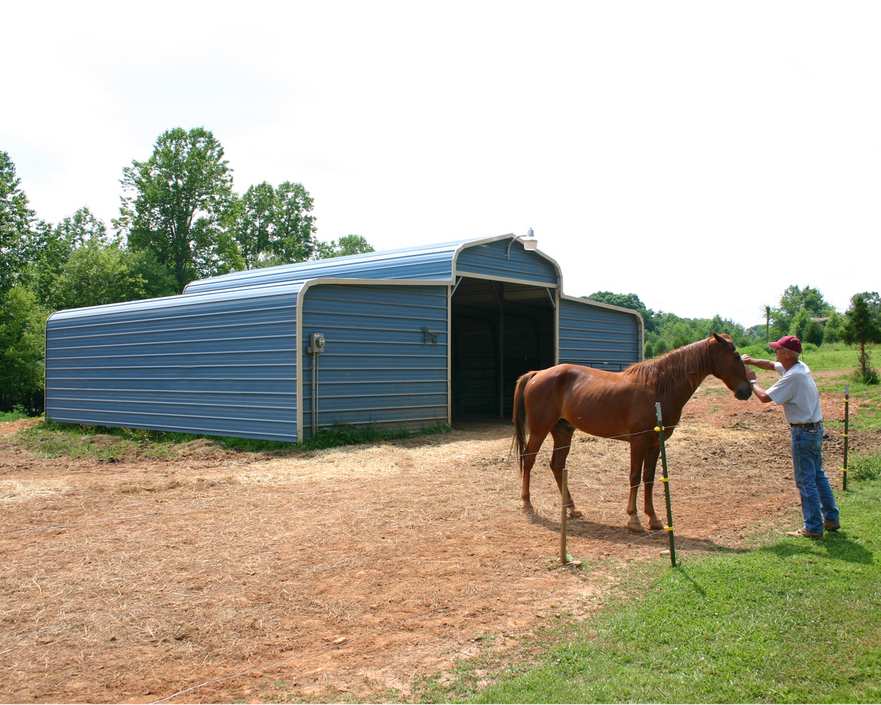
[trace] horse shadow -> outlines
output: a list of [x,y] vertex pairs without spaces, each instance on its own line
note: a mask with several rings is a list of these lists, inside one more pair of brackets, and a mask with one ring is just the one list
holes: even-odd
[[[708,539],[673,533],[677,550],[697,550],[727,554],[742,554],[756,551],[774,554],[783,559],[797,555],[815,555],[819,551],[825,551],[828,557],[846,562],[872,566],[875,561],[873,552],[849,537],[846,532],[840,530],[836,532],[827,532],[822,540],[787,540],[756,549],[725,546]],[[567,520],[567,535],[571,538],[603,541],[621,546],[636,545],[663,548],[670,544],[666,531],[649,531],[643,534],[632,533],[624,526],[592,521],[583,517]],[[557,535],[560,533],[560,521],[548,518],[537,512],[529,515],[530,521]]]
[[[635,545],[663,548],[669,546],[669,537],[665,530],[649,531],[641,534],[632,532],[624,526],[592,521],[584,517],[567,520],[567,537],[591,540],[599,540],[621,546]],[[718,544],[712,540],[674,533],[674,539],[677,549],[709,551],[721,553],[735,554],[746,553],[749,549],[735,548]],[[555,520],[546,517],[537,512],[529,515],[530,522],[543,527],[550,532],[559,535],[561,525],[559,519]]]

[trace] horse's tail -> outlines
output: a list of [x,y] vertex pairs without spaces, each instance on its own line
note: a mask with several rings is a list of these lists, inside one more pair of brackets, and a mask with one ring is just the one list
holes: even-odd
[[512,440],[512,452],[516,452],[519,468],[522,475],[524,462],[524,452],[526,447],[527,423],[524,394],[527,383],[538,373],[535,371],[531,371],[521,376],[516,383],[515,388],[513,406],[513,414],[514,436]]

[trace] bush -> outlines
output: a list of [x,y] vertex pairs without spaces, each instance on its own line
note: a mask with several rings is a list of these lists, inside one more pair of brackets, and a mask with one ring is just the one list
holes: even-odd
[[33,293],[22,287],[14,286],[0,300],[0,368],[3,372],[0,376],[0,410],[11,410],[15,408],[25,408],[32,414],[42,409],[43,378],[44,328],[48,313],[39,306]]
[[881,476],[881,455],[875,455],[866,458],[856,457],[853,461],[848,473],[852,479],[862,481],[873,480]]
[[868,385],[878,385],[881,381],[877,369],[869,366],[864,369],[858,367],[854,372],[851,377],[854,381]]

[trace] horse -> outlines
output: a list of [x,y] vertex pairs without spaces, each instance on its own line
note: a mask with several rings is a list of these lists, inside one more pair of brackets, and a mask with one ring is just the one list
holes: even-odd
[[[530,474],[543,441],[550,432],[554,443],[550,466],[562,495],[562,474],[575,428],[595,436],[630,441],[630,492],[627,505],[628,529],[635,532],[645,531],[637,513],[637,498],[641,470],[644,487],[644,510],[652,530],[665,528],[653,509],[652,493],[660,445],[655,402],[660,402],[665,440],[671,436],[686,403],[710,373],[722,380],[738,400],[748,400],[753,392],[741,357],[730,336],[713,332],[711,337],[674,350],[656,359],[633,364],[620,373],[571,364],[562,364],[540,371],[531,371],[521,376],[516,383],[513,410],[514,434],[512,445],[518,456],[522,485],[523,513],[534,514],[530,496]],[[576,507],[567,488],[566,497],[561,498],[572,517],[584,516]]]

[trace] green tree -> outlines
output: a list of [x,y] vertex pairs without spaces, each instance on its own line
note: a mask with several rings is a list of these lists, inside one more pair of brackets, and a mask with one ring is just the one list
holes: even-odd
[[803,333],[803,337],[801,339],[818,347],[820,347],[825,341],[825,328],[819,321],[811,320]]
[[836,310],[830,316],[824,327],[824,342],[833,343],[841,341],[840,330],[846,320],[844,316]]
[[261,266],[271,256],[271,244],[277,230],[276,218],[277,204],[275,189],[271,184],[264,182],[255,186],[251,186],[242,196],[234,195],[230,211],[234,238],[238,245],[244,268],[249,270]]
[[87,207],[83,207],[54,227],[49,224],[41,222],[36,227],[34,240],[36,244],[33,255],[23,278],[36,294],[40,304],[51,309],[57,309],[61,307],[54,299],[55,287],[62,270],[74,252],[88,243],[98,243],[105,244],[110,242],[106,227],[102,221],[93,215]]
[[[796,317],[802,310],[806,311],[808,318],[815,317],[829,317],[834,311],[834,307],[827,303],[819,290],[809,286],[801,288],[796,285],[790,285],[781,296],[778,308],[772,310],[772,324],[771,337],[781,337],[789,334],[798,335],[793,328],[796,322]],[[804,324],[805,329],[808,324]]]
[[286,181],[276,188],[266,182],[251,187],[242,195],[234,198],[230,217],[227,221],[240,252],[244,267],[248,269],[308,260],[321,257],[323,244],[315,238],[315,220],[311,212],[314,202],[302,184]]
[[278,186],[276,190],[277,206],[277,223],[278,229],[272,247],[273,254],[284,263],[304,261],[317,258],[319,254],[318,242],[315,237],[316,228],[312,211],[314,203],[312,198],[301,184],[287,181]]
[[790,329],[790,334],[794,335],[804,342],[806,339],[806,333],[811,322],[811,317],[807,309],[801,307],[792,318]]
[[0,410],[10,410],[16,406],[22,406],[32,413],[42,408],[43,374],[43,361],[45,346],[44,326],[49,312],[38,304],[35,294],[23,286],[17,284],[0,295],[0,369],[4,370],[0,378]]
[[374,249],[362,235],[350,234],[349,235],[340,237],[338,241],[323,242],[319,243],[319,252],[322,259],[335,257],[374,252]]
[[13,284],[33,252],[33,235],[35,215],[28,205],[28,200],[20,185],[20,179],[16,173],[15,167],[7,152],[0,150],[0,294],[8,290]]
[[134,252],[126,249],[118,242],[103,243],[97,239],[92,239],[74,251],[62,268],[55,282],[53,302],[55,308],[74,308],[135,300],[172,294],[176,292],[176,282],[166,268],[158,262],[153,252]]
[[145,162],[132,161],[132,166],[124,168],[121,183],[125,192],[132,194],[123,197],[120,217],[115,223],[120,232],[126,236],[130,248],[137,251],[152,250],[162,264],[166,265],[172,273],[180,290],[191,280],[227,272],[238,259],[236,244],[222,226],[224,214],[232,195],[232,176],[221,145],[211,132],[199,126],[188,131],[178,127],[167,131],[158,138],[152,156]]
[[852,296],[850,307],[846,313],[846,321],[840,330],[841,339],[849,346],[859,345],[859,378],[866,383],[878,383],[878,376],[876,371],[871,367],[870,360],[871,347],[881,342],[881,323],[878,315],[873,309],[879,300],[878,292],[866,292]]

